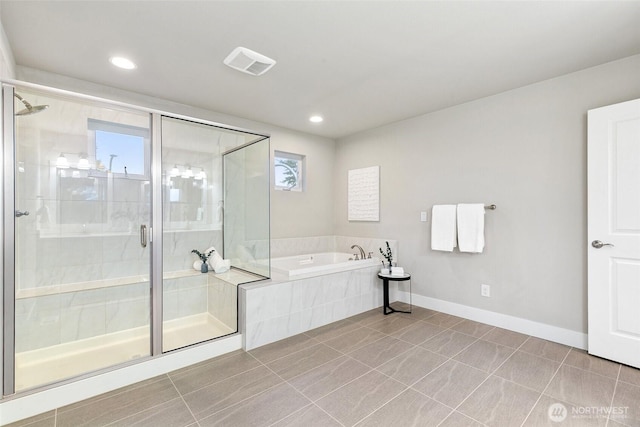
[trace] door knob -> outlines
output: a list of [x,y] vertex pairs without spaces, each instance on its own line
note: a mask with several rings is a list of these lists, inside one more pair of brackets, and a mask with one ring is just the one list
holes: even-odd
[[594,248],[599,249],[603,247],[604,246],[609,246],[614,247],[614,244],[608,243],[603,243],[603,242],[599,240],[595,240],[591,243]]
[[15,212],[15,216],[17,217],[28,216],[29,214],[29,212],[27,211],[22,211],[16,210]]

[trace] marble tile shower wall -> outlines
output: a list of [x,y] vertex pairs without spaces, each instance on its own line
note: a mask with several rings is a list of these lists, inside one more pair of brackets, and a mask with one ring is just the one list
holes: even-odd
[[16,352],[20,353],[26,351],[63,344],[147,325],[149,321],[149,282],[142,282],[128,285],[20,299],[16,299]]
[[[141,248],[138,233],[129,235],[120,235],[98,236],[85,235],[41,238],[35,234],[29,239],[38,239],[37,243],[18,245],[25,254],[19,258],[28,262],[22,262],[17,270],[19,288],[24,289],[65,284],[144,275],[149,276],[149,247]],[[164,233],[164,246],[163,267],[165,272],[188,270],[192,269],[196,256],[190,253],[193,248],[202,251],[212,246],[222,250],[222,232],[218,230],[183,230]],[[31,256],[26,256],[30,250]]]
[[[16,300],[16,349],[18,353],[137,328],[148,328],[150,319],[149,282],[141,282],[128,285],[20,299]],[[210,274],[197,274],[191,276],[165,280],[163,296],[163,320],[169,321],[206,313],[233,329],[237,328],[237,287]]]
[[216,278],[215,275],[209,274],[208,277],[207,297],[208,305],[208,313],[213,317],[219,320],[233,330],[236,330],[238,325],[238,286]]
[[366,253],[372,252],[372,257],[376,257],[381,258],[379,248],[385,249],[387,240],[394,254],[394,259],[397,259],[398,251],[397,241],[385,239],[339,236],[318,236],[316,237],[287,238],[271,240],[271,254],[272,258],[327,252],[340,252],[353,253],[354,251],[350,247],[355,244],[361,245]]
[[[21,277],[17,282],[22,289],[26,289],[84,282],[92,282],[116,278],[128,278],[137,282],[116,286],[16,299],[16,351],[21,352],[149,325],[149,282],[140,282],[140,276],[149,276],[148,249],[141,248],[138,235],[53,237],[41,238],[33,235],[41,241],[32,245],[36,253],[34,262],[24,266],[16,273]],[[209,287],[206,274],[165,280],[164,284],[165,294],[164,320],[169,320],[208,312],[231,326],[236,327],[235,314],[229,313],[224,304],[233,299],[231,306],[235,313],[235,286],[228,289],[217,280]],[[211,246],[220,247],[221,231],[192,230],[165,233],[164,271],[178,271],[191,270],[196,257],[189,252],[195,248],[203,250]],[[212,291],[219,299],[210,307],[207,300]]]
[[164,248],[163,261],[163,268],[165,272],[188,270],[193,269],[193,263],[198,259],[195,255],[191,254],[191,250],[196,249],[202,252],[211,247],[222,253],[223,249],[222,240],[222,230],[178,230],[180,231],[165,232],[163,243]]
[[207,296],[208,280],[208,274],[200,274],[187,277],[183,277],[172,279],[165,279],[163,283],[163,320],[168,321],[186,317],[207,312],[208,308]]

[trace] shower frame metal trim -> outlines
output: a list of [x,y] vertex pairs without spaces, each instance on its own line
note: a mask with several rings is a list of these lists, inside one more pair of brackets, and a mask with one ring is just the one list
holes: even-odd
[[4,352],[2,375],[3,375],[2,396],[7,396],[15,393],[15,247],[15,215],[7,214],[15,211],[15,160],[14,86],[2,85],[2,92],[3,148],[2,152],[3,172],[3,255],[2,259],[3,267],[3,354]]
[[163,222],[162,214],[163,210],[162,185],[158,185],[162,180],[162,114],[151,113],[151,120],[151,228],[150,232],[151,252],[151,278],[150,282],[151,290],[151,353],[152,357],[163,354]]

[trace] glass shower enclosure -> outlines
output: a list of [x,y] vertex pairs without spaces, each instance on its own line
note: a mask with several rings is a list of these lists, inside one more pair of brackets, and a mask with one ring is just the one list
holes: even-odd
[[[258,134],[39,87],[3,85],[4,232],[3,257],[3,395],[9,395],[128,364],[230,334],[238,332],[237,285],[269,277],[269,172],[269,136]],[[226,177],[225,152],[246,156],[236,165],[247,172],[241,177]],[[208,266],[216,254],[217,270],[202,274],[201,261],[192,251],[211,254]],[[253,251],[250,263],[234,249],[228,249],[227,241],[236,242],[232,248],[248,247]],[[242,235],[242,242],[227,238],[230,223],[236,236]],[[247,216],[249,205],[256,203],[251,210],[256,219]]]

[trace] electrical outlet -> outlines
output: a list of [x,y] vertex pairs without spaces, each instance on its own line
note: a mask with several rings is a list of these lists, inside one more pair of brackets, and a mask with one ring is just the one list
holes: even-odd
[[422,211],[421,214],[420,219],[421,217],[420,221],[423,222],[427,222],[427,213],[426,211]]
[[481,284],[481,296],[486,297],[490,297],[490,286],[485,284]]

